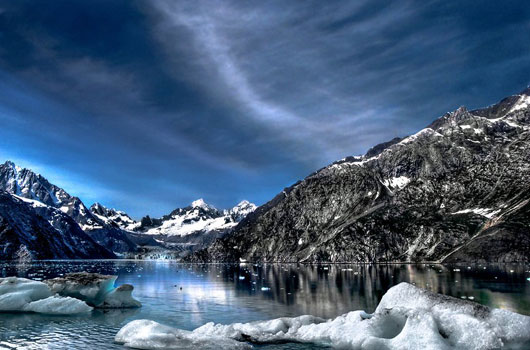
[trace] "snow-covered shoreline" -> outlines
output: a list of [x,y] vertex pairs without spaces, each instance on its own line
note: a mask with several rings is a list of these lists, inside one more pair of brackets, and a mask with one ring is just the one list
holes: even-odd
[[402,283],[387,290],[373,315],[362,311],[353,311],[333,319],[326,320],[308,315],[291,318],[284,318],[246,323],[220,324],[208,323],[192,331],[188,331],[169,327],[150,320],[135,320],[124,326],[115,337],[116,342],[136,349],[168,349],[172,348],[187,349],[251,349],[253,344],[283,342],[293,342],[323,345],[345,349],[496,349],[508,345],[526,343],[530,341],[530,317],[499,309],[491,309],[480,304],[438,294],[419,288],[407,283]]

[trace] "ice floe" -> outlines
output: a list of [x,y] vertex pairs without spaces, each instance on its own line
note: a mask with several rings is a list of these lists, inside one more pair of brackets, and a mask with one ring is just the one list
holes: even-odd
[[90,305],[99,308],[123,308],[140,307],[141,303],[132,297],[133,286],[126,284],[116,288],[113,286],[118,276],[103,275],[95,273],[78,272],[68,274],[63,277],[59,277],[45,281],[54,293],[64,296],[73,297],[84,301]]
[[114,283],[117,277],[83,272],[68,274],[64,277],[41,281],[15,277],[0,278],[0,312],[29,312],[64,315],[90,312],[94,308],[125,308],[140,307],[141,303],[132,297],[133,286],[126,284],[114,289]]
[[372,315],[362,311],[353,311],[333,319],[325,320],[312,316],[304,316],[246,323],[235,323],[227,325],[208,323],[192,331],[186,331],[165,326],[150,320],[138,320],[130,322],[119,331],[115,338],[116,342],[133,348],[144,349],[168,349],[172,348],[187,349],[201,348],[206,349],[247,349],[253,344],[284,342],[310,343],[344,349],[489,349],[495,349],[508,345],[522,344],[530,341],[530,317],[499,309],[492,309],[473,302],[437,294],[419,288],[407,283],[402,283],[389,289]]
[[62,315],[83,313],[93,310],[86,303],[80,300],[68,297],[55,296],[47,284],[39,281],[35,281],[23,278],[11,277],[0,278],[0,312],[33,312],[49,314],[57,314]]

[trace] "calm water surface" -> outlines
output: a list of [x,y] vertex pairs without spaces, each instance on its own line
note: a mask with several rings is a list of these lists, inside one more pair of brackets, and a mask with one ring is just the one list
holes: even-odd
[[[362,310],[373,312],[382,296],[391,286],[406,281],[437,292],[461,298],[473,297],[475,301],[488,306],[502,308],[530,316],[530,265],[524,265],[385,265],[316,265],[312,266],[292,264],[244,265],[189,265],[165,261],[48,261],[19,264],[0,262],[0,277],[15,276],[37,279],[53,278],[69,272],[84,271],[118,275],[117,285],[128,282],[136,287],[133,294],[144,306],[136,310],[95,310],[90,314],[79,316],[49,316],[33,314],[0,314],[0,349],[125,349],[120,345],[113,343],[114,336],[123,325],[134,319],[151,319],[170,326],[191,330],[210,321],[218,323],[246,322],[280,317],[310,314],[326,318],[332,318],[352,310]],[[258,347],[264,349],[307,349],[316,347],[300,344],[276,344]]]

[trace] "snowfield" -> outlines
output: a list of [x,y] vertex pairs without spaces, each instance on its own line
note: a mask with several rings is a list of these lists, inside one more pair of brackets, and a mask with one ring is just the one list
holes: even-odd
[[325,320],[309,315],[292,318],[280,318],[271,320],[246,323],[236,323],[227,325],[208,323],[192,331],[181,330],[165,326],[149,320],[135,320],[124,326],[115,337],[116,342],[133,348],[144,349],[221,349],[245,349],[252,348],[251,343],[299,342],[322,345],[343,349],[396,349],[400,350],[449,349],[496,349],[508,345],[521,344],[530,341],[530,317],[499,309],[491,309],[476,303],[438,294],[419,288],[407,283],[402,283],[388,290],[373,314],[369,314],[363,311],[353,311],[333,319]]
[[132,297],[133,286],[125,284],[114,289],[114,282],[117,277],[83,272],[68,274],[64,277],[57,278],[41,282],[23,278],[14,277],[0,278],[0,312],[31,312],[47,314],[66,315],[83,313],[91,311],[93,307],[100,308],[123,308],[140,307],[141,303]]

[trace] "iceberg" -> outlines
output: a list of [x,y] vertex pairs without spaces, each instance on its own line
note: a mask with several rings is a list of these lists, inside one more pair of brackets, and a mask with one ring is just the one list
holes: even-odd
[[48,314],[65,315],[84,313],[90,311],[94,308],[109,309],[141,307],[141,303],[132,297],[133,286],[126,283],[116,288],[113,286],[118,276],[110,276],[93,273],[81,272],[67,274],[66,276],[43,281],[37,281],[24,278],[12,277],[0,278],[0,312],[31,312]]
[[527,344],[530,340],[530,317],[499,309],[492,309],[474,302],[437,294],[406,283],[400,283],[387,291],[373,314],[362,311],[353,311],[329,320],[307,315],[293,318],[284,318],[246,323],[235,323],[227,325],[208,323],[192,331],[187,331],[173,328],[148,320],[136,320],[125,325],[115,336],[115,342],[137,349],[192,349],[196,348],[215,349],[221,348],[234,349],[247,349],[256,344],[291,342],[315,344],[343,349],[394,349],[398,350],[451,349],[493,349],[520,344]]
[[63,277],[59,277],[44,281],[49,286],[53,293],[63,296],[71,297],[85,301],[89,305],[98,308],[132,308],[141,307],[141,303],[132,297],[133,285],[125,284],[116,288],[114,286],[117,276],[104,275],[96,273],[77,272],[67,274]]
[[46,283],[23,278],[11,277],[6,278],[0,278],[0,312],[32,312],[48,314],[65,315],[84,313],[92,310],[92,308],[82,301],[77,299],[67,297],[55,296]]

